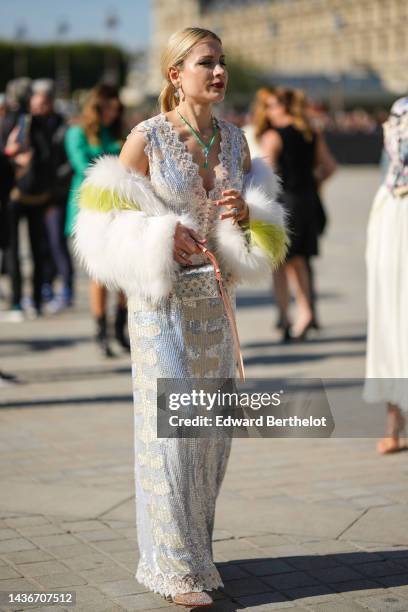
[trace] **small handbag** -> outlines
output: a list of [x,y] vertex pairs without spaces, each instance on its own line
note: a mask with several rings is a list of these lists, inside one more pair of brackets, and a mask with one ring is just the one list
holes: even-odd
[[237,364],[241,381],[245,380],[243,361],[234,313],[228,293],[225,287],[232,278],[230,275],[223,279],[219,265],[214,253],[200,243],[196,243],[199,248],[210,263],[208,264],[185,267],[178,273],[176,282],[174,288],[174,294],[181,299],[194,299],[192,300],[211,298],[217,298],[221,297],[226,315],[231,329],[236,356]]

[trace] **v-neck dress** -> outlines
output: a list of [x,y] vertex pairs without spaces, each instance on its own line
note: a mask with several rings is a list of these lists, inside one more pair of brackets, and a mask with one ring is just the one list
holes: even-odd
[[[181,272],[175,282],[173,294],[158,305],[134,296],[129,299],[129,325],[131,342],[134,407],[135,490],[136,494],[137,530],[140,557],[136,574],[137,580],[152,590],[165,595],[214,589],[222,585],[221,577],[213,562],[212,543],[216,499],[223,479],[230,451],[231,441],[224,437],[184,439],[159,439],[156,432],[158,378],[231,378],[235,376],[235,362],[232,336],[221,298],[209,285],[207,293],[204,280],[212,275],[199,274],[209,266],[201,254],[192,256],[194,266]],[[242,191],[243,179],[244,137],[239,128],[220,120],[221,139],[214,187],[207,193],[195,162],[173,126],[162,113],[134,127],[145,137],[151,184],[156,194],[170,210],[178,214],[188,213],[193,217],[199,234],[208,239],[208,248],[213,248],[212,234],[219,209],[214,203],[228,187]],[[226,281],[231,301],[235,305],[234,281],[230,276]]]

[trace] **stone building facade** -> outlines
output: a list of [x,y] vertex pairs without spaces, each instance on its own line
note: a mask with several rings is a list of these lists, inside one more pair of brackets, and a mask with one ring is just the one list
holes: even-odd
[[328,75],[377,73],[387,89],[397,94],[408,92],[408,0],[152,0],[153,14],[153,33],[149,67],[149,88],[152,94],[159,91],[162,83],[160,73],[160,54],[170,34],[176,30],[191,25],[198,25],[213,30],[222,37],[227,56],[233,56],[260,68],[269,74],[282,75]]

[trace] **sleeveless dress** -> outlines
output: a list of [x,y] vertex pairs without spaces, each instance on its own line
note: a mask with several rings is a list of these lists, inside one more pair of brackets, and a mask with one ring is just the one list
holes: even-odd
[[[212,538],[216,500],[224,475],[232,441],[225,438],[187,439],[160,439],[156,437],[156,422],[157,404],[156,382],[158,378],[234,378],[235,362],[232,337],[221,298],[209,287],[207,296],[202,284],[202,277],[194,273],[207,267],[206,259],[200,254],[192,256],[193,267],[180,273],[171,296],[157,305],[136,296],[129,299],[129,325],[131,344],[134,406],[135,454],[135,475],[137,530],[140,555],[136,579],[150,589],[163,595],[215,589],[223,584],[212,558]],[[243,189],[243,141],[241,129],[220,120],[221,143],[214,187],[207,195],[195,163],[173,126],[162,113],[134,127],[145,137],[151,184],[155,192],[168,208],[178,214],[189,212],[196,222],[199,234],[208,239],[208,248],[212,248],[211,232],[220,209],[213,203],[225,188]],[[235,308],[234,283],[230,278],[226,285]]]
[[[213,269],[201,253],[191,257],[193,265],[184,267],[175,262],[173,255],[175,227],[180,222],[192,227],[208,240],[207,247],[216,253],[233,310],[235,306],[235,288],[238,283],[270,278],[271,266],[280,264],[285,258],[288,239],[282,207],[276,201],[276,179],[265,164],[252,163],[250,173],[242,174],[246,145],[242,130],[220,120],[220,148],[213,189],[206,193],[197,165],[173,126],[163,113],[134,127],[143,135],[149,163],[149,179],[128,169],[115,156],[102,156],[89,168],[79,193],[79,211],[75,225],[74,244],[75,252],[91,277],[104,284],[124,290],[128,297],[134,403],[136,515],[140,558],[135,577],[154,592],[173,596],[182,592],[212,590],[223,584],[213,561],[212,540],[216,499],[225,473],[231,442],[222,432],[209,438],[160,438],[157,434],[157,401],[161,378],[178,379],[189,389],[192,379],[202,379],[206,388],[220,385],[234,386],[235,370],[234,338],[229,323],[230,309],[226,315]],[[230,219],[220,220],[216,202],[227,187],[241,191],[249,209],[249,220],[245,227],[233,224]]]
[[300,255],[307,258],[318,254],[319,215],[322,205],[317,190],[313,174],[315,161],[316,137],[314,133],[311,141],[307,141],[301,132],[291,125],[281,128],[274,128],[279,134],[282,140],[283,146],[277,162],[277,171],[282,180],[282,203],[288,214],[288,224],[291,242],[287,256],[287,260],[296,255]]

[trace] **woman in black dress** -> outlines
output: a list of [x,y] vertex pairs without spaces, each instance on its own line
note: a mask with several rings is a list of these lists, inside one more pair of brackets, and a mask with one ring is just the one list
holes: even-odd
[[293,283],[295,290],[297,317],[293,327],[293,338],[304,339],[313,322],[312,286],[311,277],[310,258],[318,254],[318,237],[321,232],[324,221],[322,217],[323,210],[318,191],[320,184],[335,171],[336,165],[321,135],[312,129],[307,118],[304,92],[281,87],[277,88],[264,88],[258,92],[255,109],[255,131],[265,160],[277,171],[282,181],[282,201],[287,211],[291,243],[285,263],[274,274],[275,290],[281,317],[281,323],[286,341],[291,337],[288,311],[290,299],[289,282]]

